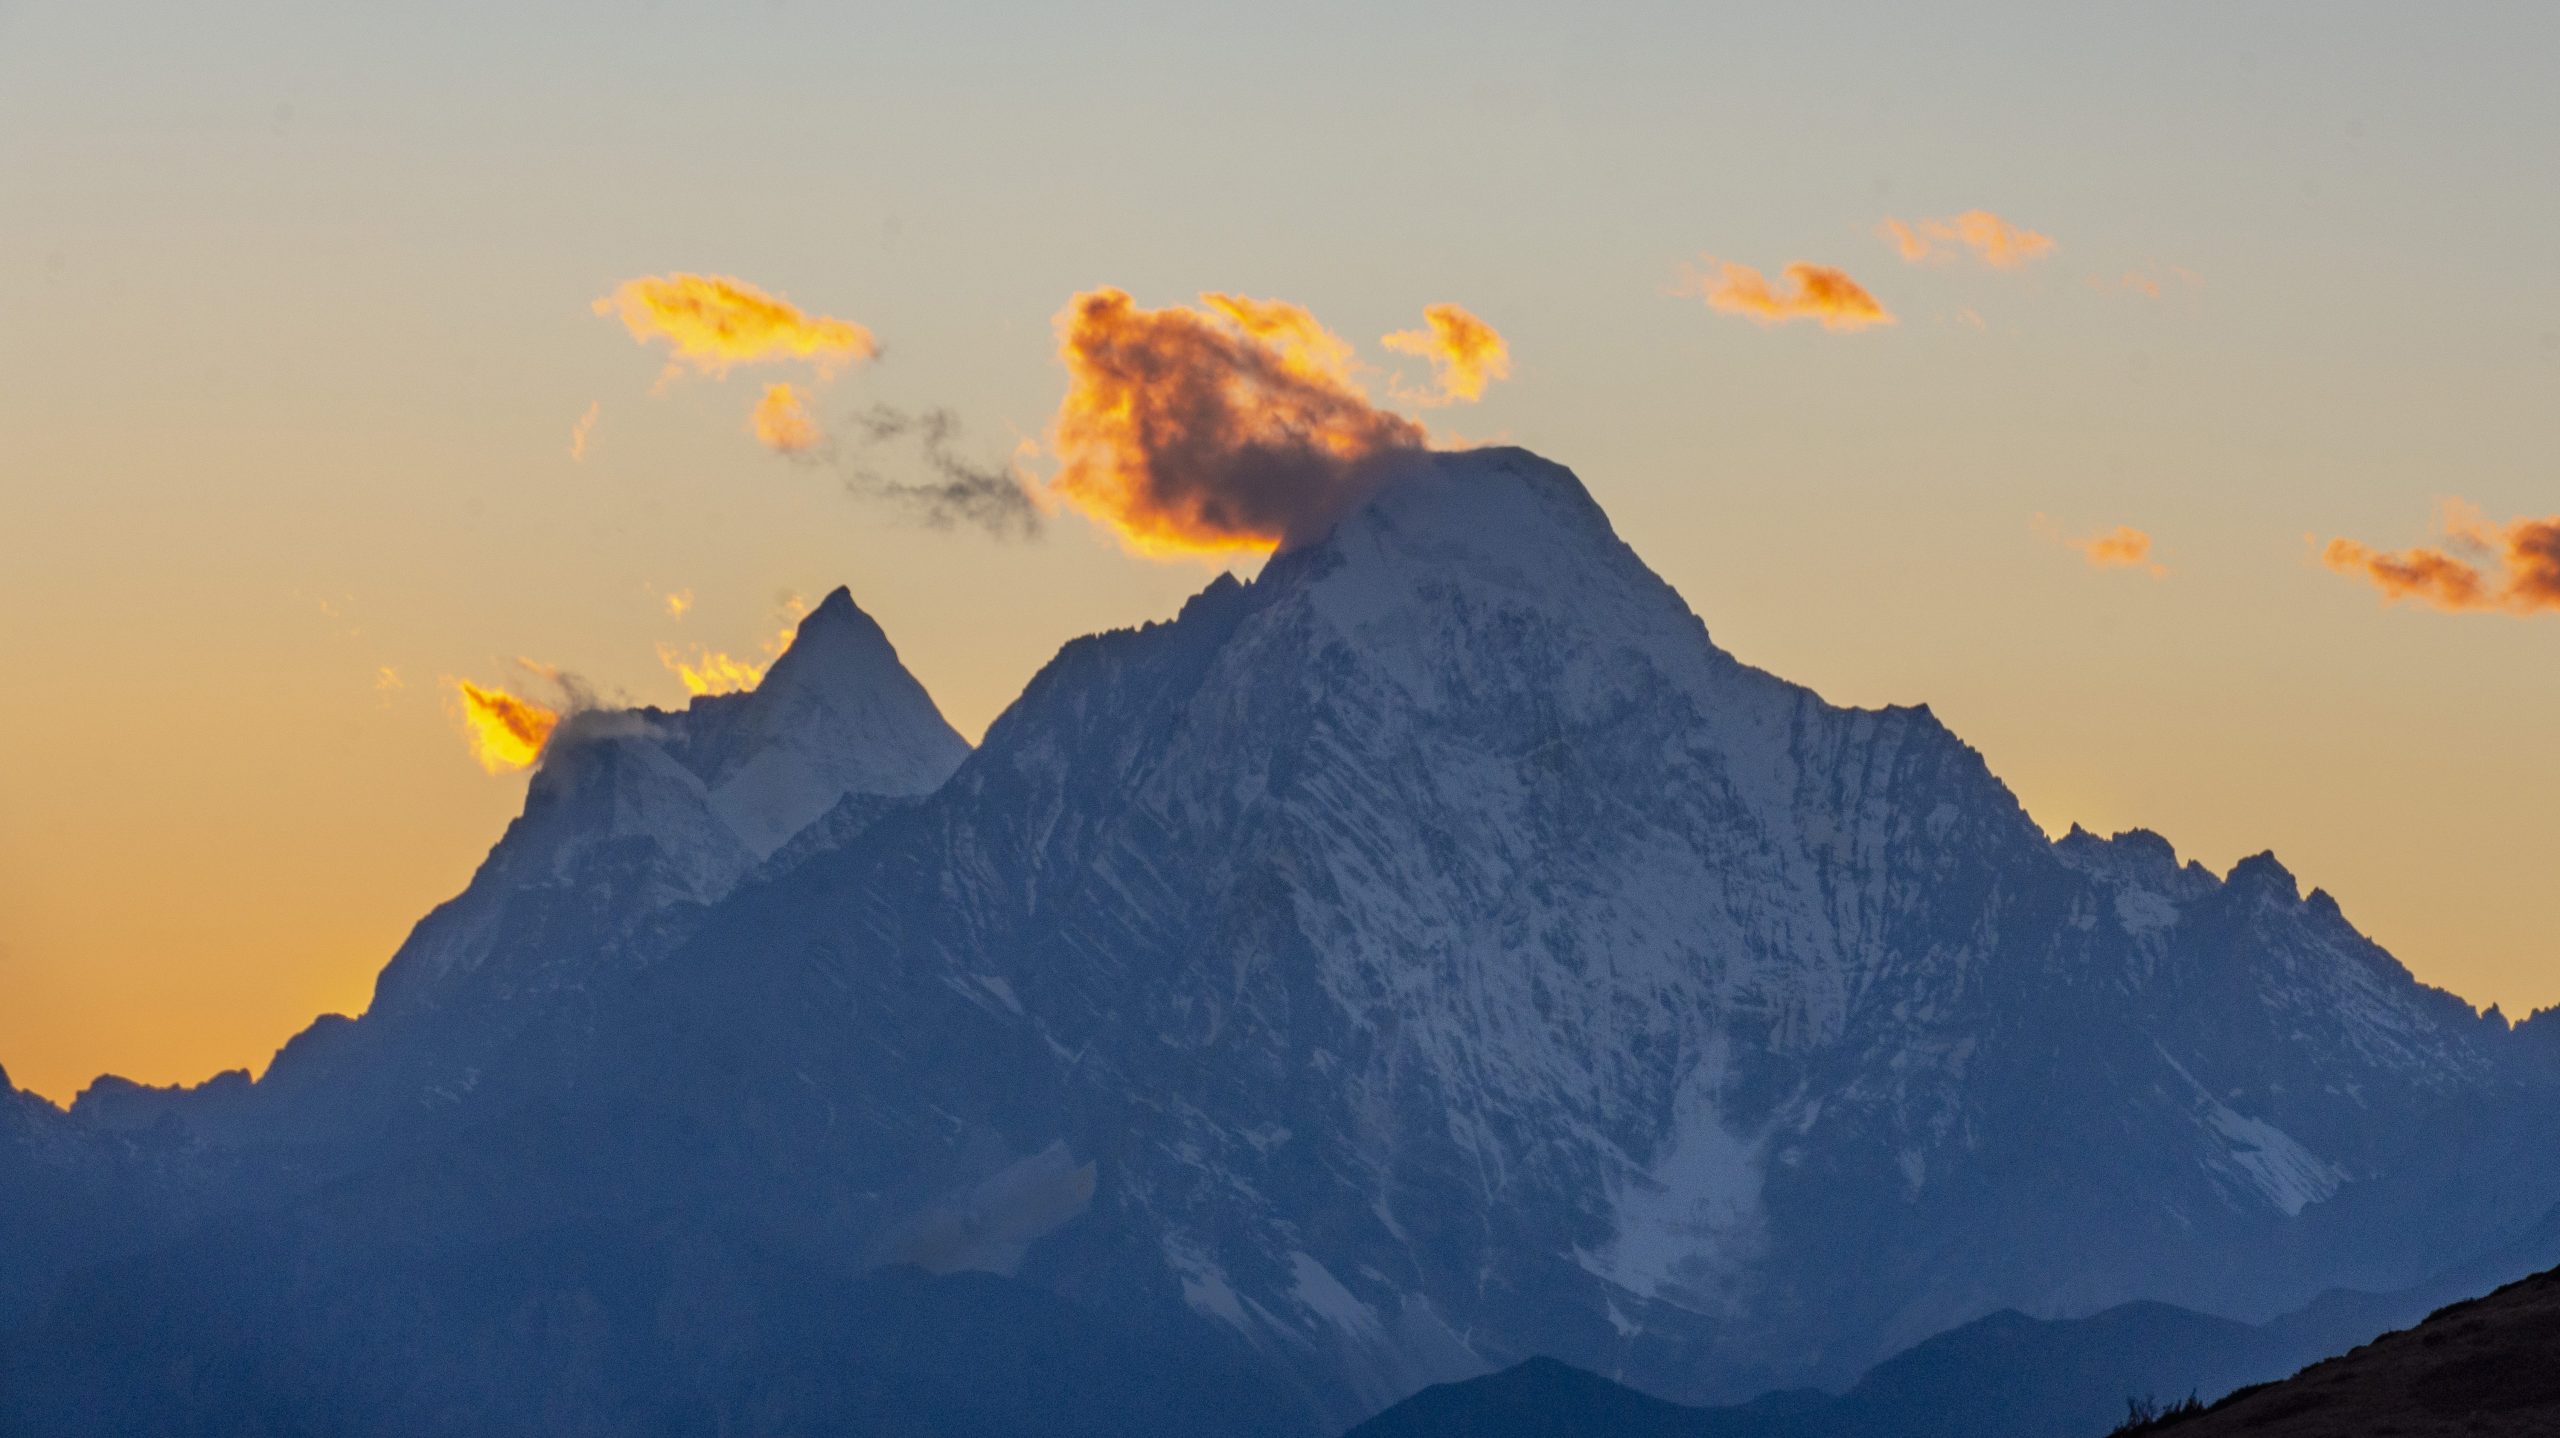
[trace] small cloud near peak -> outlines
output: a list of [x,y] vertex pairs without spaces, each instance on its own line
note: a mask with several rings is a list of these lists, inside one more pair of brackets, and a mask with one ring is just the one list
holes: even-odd
[[560,718],[559,712],[495,686],[485,687],[460,679],[450,681],[455,693],[458,717],[473,756],[490,775],[529,767],[537,760]]
[[1509,378],[1510,358],[1504,338],[1491,326],[1458,305],[1442,303],[1425,307],[1425,329],[1400,331],[1383,336],[1381,342],[1387,349],[1424,358],[1433,370],[1433,386],[1421,388],[1393,388],[1394,397],[1406,403],[1428,406],[1478,402],[1490,381]]

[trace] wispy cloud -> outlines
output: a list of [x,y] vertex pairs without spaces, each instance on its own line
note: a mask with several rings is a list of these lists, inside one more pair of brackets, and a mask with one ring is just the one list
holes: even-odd
[[2101,275],[2092,275],[2087,280],[2091,288],[2102,291],[2112,290],[2153,300],[2162,299],[2173,282],[2190,289],[2201,288],[2204,280],[2196,272],[2183,266],[2144,265],[2126,270],[2112,284]]
[[1803,262],[1789,263],[1783,272],[1784,283],[1774,287],[1760,271],[1748,266],[1703,257],[1701,266],[1685,266],[1673,293],[1699,297],[1712,309],[1743,316],[1765,326],[1800,320],[1811,320],[1832,331],[1852,332],[1873,326],[1895,324],[1896,320],[1875,297],[1840,269]]
[[823,437],[820,427],[796,389],[788,383],[775,383],[768,386],[750,415],[749,429],[760,442],[779,453],[790,454],[804,453],[818,446]]
[[1426,329],[1391,332],[1380,340],[1387,349],[1424,358],[1432,366],[1434,385],[1428,388],[1396,386],[1392,391],[1395,398],[1406,403],[1428,406],[1478,402],[1489,382],[1509,377],[1510,361],[1506,341],[1493,327],[1456,304],[1430,304],[1424,311]]
[[876,357],[879,348],[871,330],[848,320],[806,313],[787,300],[730,277],[675,273],[629,280],[592,305],[598,315],[618,316],[637,343],[664,342],[669,348],[669,364],[661,382],[678,375],[686,364],[701,373],[720,377],[737,364],[795,360],[811,363],[822,377],[848,363]]
[[2126,524],[2084,535],[2073,535],[2041,513],[2033,521],[2037,532],[2080,553],[2089,567],[2102,570],[2119,569],[2138,571],[2155,580],[2165,578],[2169,570],[2153,557],[2154,539],[2148,532]]
[[582,463],[585,457],[590,437],[600,413],[600,402],[591,402],[574,425],[570,436],[569,453],[573,461]]
[[1952,216],[1907,222],[1890,216],[1882,223],[1882,233],[1894,243],[1901,258],[1910,263],[1944,262],[1968,253],[1985,266],[2006,269],[2020,266],[2054,251],[2055,243],[2050,236],[2017,225],[1987,210],[1975,209]]

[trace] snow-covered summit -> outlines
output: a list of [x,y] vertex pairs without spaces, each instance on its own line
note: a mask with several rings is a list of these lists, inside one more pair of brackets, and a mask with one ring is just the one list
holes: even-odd
[[791,643],[751,692],[697,698],[679,718],[681,736],[672,749],[706,785],[712,808],[759,862],[850,793],[901,798],[930,793],[957,767],[970,749],[901,661],[881,627],[839,586],[802,620]]

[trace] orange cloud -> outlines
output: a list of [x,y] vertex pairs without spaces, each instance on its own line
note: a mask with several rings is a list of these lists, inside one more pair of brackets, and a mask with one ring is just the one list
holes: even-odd
[[570,457],[576,462],[583,462],[590,435],[600,413],[600,403],[592,401],[573,427],[569,449]]
[[2017,226],[1995,214],[1978,209],[1941,219],[1924,219],[1911,224],[1890,216],[1883,223],[1882,232],[1894,242],[1902,259],[1915,264],[1954,258],[1959,251],[1969,251],[1985,265],[1995,268],[2014,268],[2051,252],[2056,245],[2049,236]]
[[560,718],[559,713],[498,688],[484,688],[465,680],[455,680],[460,720],[475,758],[491,775],[526,767],[536,762]]
[[2322,560],[2336,572],[2362,577],[2377,587],[2387,603],[2411,598],[2448,612],[2503,612],[2519,615],[2560,611],[2560,517],[2514,519],[2503,525],[2491,525],[2475,508],[2456,500],[2442,506],[2438,526],[2451,546],[2472,555],[2468,560],[2442,548],[2421,546],[2394,553],[2378,551],[2351,539],[2335,538],[2323,549]]
[[797,359],[811,362],[823,377],[845,363],[874,357],[879,349],[871,332],[859,324],[831,317],[808,315],[787,301],[734,278],[678,273],[628,280],[592,306],[598,315],[618,315],[637,343],[664,340],[671,348],[665,379],[673,378],[686,363],[703,374],[724,375],[733,365]]
[[1783,271],[1787,287],[1775,290],[1760,272],[1748,266],[1706,259],[1716,270],[1687,268],[1673,293],[1698,295],[1713,309],[1745,316],[1765,326],[1803,319],[1815,320],[1826,329],[1846,332],[1898,322],[1870,293],[1839,269],[1795,261]]
[[1154,554],[1207,554],[1264,551],[1335,517],[1358,491],[1366,462],[1385,452],[1422,448],[1427,438],[1420,425],[1375,407],[1350,377],[1349,348],[1296,305],[1203,294],[1201,308],[1140,309],[1123,290],[1105,288],[1077,295],[1056,320],[1069,384],[1051,428],[1051,449],[1060,462],[1050,486],[1067,502],[1109,526],[1135,551]]
[[670,618],[682,618],[694,605],[694,593],[690,588],[666,594],[663,600],[665,611]]
[[1397,390],[1394,397],[1409,403],[1436,405],[1479,401],[1489,381],[1509,378],[1510,364],[1506,342],[1495,329],[1456,304],[1427,305],[1424,313],[1427,329],[1393,332],[1380,340],[1387,349],[1426,358],[1432,368],[1437,389]]
[[1349,386],[1356,363],[1351,345],[1324,328],[1307,309],[1289,302],[1213,293],[1201,295],[1203,305],[1254,339],[1275,349],[1289,372],[1299,377]]
[[2167,568],[2152,558],[2154,540],[2146,531],[2127,525],[2120,525],[2108,530],[2083,536],[2072,536],[2046,515],[2039,513],[2033,518],[2033,526],[2038,534],[2079,552],[2090,567],[2098,569],[2139,569],[2154,579],[2166,578]]
[[2153,542],[2151,535],[2134,527],[2121,525],[2107,532],[2068,542],[2081,553],[2092,568],[2142,568],[2154,579],[2165,577],[2167,572],[2164,566],[2150,559]]
[[[789,647],[807,610],[807,603],[794,595],[783,607],[786,618],[778,633],[763,642],[761,660],[746,660],[696,644],[689,659],[676,645],[661,643],[656,650],[661,664],[677,676],[690,695],[719,694],[756,688],[773,661]],[[689,607],[691,595],[689,590],[683,593]],[[671,605],[670,614],[682,613]]]
[[[2154,266],[2147,266],[2123,272],[2112,288],[2156,300],[2162,298],[2168,287]],[[2202,276],[2182,266],[2166,266],[2170,276],[2189,288],[2200,288],[2203,284]],[[2092,275],[2087,280],[2092,289],[2104,292],[2111,287],[2102,276]]]
[[780,454],[803,454],[818,445],[823,437],[820,427],[793,386],[786,383],[770,384],[750,415],[749,428],[759,441]]
[[725,653],[697,646],[692,658],[688,659],[674,645],[662,644],[656,649],[661,663],[678,676],[690,695],[716,694],[752,689],[762,680],[767,664],[739,659]]

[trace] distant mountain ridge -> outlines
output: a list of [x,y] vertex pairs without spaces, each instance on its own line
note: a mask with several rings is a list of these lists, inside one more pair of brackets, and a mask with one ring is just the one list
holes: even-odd
[[[1979,757],[1922,708],[1847,710],[1734,659],[1622,541],[1573,475],[1521,450],[1408,456],[1331,535],[1197,594],[1174,620],[1070,642],[968,755],[902,669],[803,691],[788,654],[754,696],[567,731],[472,891],[419,927],[363,1020],[315,1027],[247,1095],[103,1096],[72,1118],[87,1135],[159,1133],[180,1154],[173,1211],[274,1213],[252,1246],[310,1286],[265,1301],[328,1305],[344,1322],[293,1340],[389,1362],[403,1319],[371,1252],[396,1242],[425,1262],[534,1230],[590,1235],[690,1304],[710,1300],[665,1254],[717,1219],[720,1285],[776,1262],[832,1273],[990,1274],[1067,1302],[1111,1342],[1223,1355],[1272,1386],[1259,1414],[1303,1434],[1337,1431],[1424,1387],[1548,1355],[1690,1403],[1850,1381],[1890,1354],[2005,1308],[2058,1317],[2149,1299],[2256,1319],[2338,1286],[2401,1290],[2516,1240],[2560,1197],[2548,1064],[2499,1021],[2420,983],[2266,855],[2214,877],[2146,833],[2047,840]],[[123,1333],[167,1363],[212,1361],[150,1298],[229,1271],[174,1223],[175,1241],[32,1348]],[[637,1297],[599,1303],[600,1345],[552,1353],[564,1371],[671,1342]]]
[[1425,1390],[1351,1430],[1346,1438],[1898,1438],[2098,1438],[2117,1427],[2139,1403],[2166,1409],[2192,1398],[2210,1403],[2243,1386],[2265,1384],[2424,1318],[2439,1306],[2560,1263],[2560,1208],[2523,1241],[2470,1270],[2395,1294],[2330,1293],[2302,1309],[2257,1326],[2157,1303],[2135,1302],[2075,1320],[2037,1320],[2006,1310],[1932,1338],[1876,1366],[1839,1396],[1804,1390],[1777,1392],[1738,1407],[1694,1408],[1668,1404],[1550,1359],[1537,1359],[1493,1375]]

